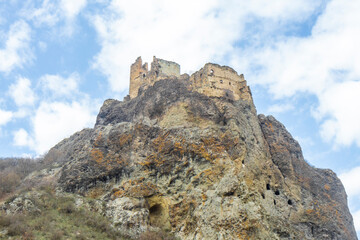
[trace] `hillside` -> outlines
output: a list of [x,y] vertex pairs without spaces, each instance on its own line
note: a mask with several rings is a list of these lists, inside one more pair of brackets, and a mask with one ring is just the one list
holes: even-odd
[[[110,232],[108,238],[144,238],[144,234],[156,233],[156,239],[170,239],[172,234],[181,239],[357,239],[351,214],[348,209],[346,193],[339,179],[331,170],[314,168],[305,162],[299,144],[279,121],[271,116],[258,115],[248,86],[243,75],[239,75],[231,68],[209,63],[191,76],[178,74],[179,68],[171,62],[154,58],[151,70],[139,60],[132,66],[130,87],[132,95],[121,101],[110,99],[105,101],[99,112],[94,128],[83,130],[62,141],[50,150],[44,160],[47,166],[32,173],[22,180],[22,186],[31,186],[23,189],[2,205],[3,214],[47,212],[46,198],[55,201],[59,198],[65,198],[72,203],[59,208],[59,215],[86,210],[85,220],[96,213],[104,224],[95,228],[104,228],[103,232]],[[5,236],[8,228],[5,223],[2,228]],[[77,238],[70,233],[76,229],[67,230],[71,238]],[[95,234],[84,237],[91,239]]]

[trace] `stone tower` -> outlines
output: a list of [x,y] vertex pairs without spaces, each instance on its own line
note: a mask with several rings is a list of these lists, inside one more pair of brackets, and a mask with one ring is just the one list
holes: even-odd
[[137,96],[139,88],[145,81],[146,77],[148,73],[148,63],[142,64],[142,60],[141,57],[138,57],[135,62],[135,63],[132,64],[130,70],[130,87],[129,92],[130,98],[133,98]]
[[162,59],[156,58],[154,55],[151,65],[151,69],[149,72],[147,63],[143,64],[141,57],[138,57],[135,62],[131,65],[130,74],[130,88],[129,93],[131,99],[137,96],[140,87],[145,88],[152,86],[155,82],[163,79],[172,78],[180,78],[180,65],[174,62],[168,61]]

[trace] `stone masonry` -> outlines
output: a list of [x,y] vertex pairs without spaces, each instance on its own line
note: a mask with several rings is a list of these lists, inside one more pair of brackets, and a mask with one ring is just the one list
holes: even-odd
[[147,63],[143,64],[141,57],[138,57],[136,61],[131,65],[130,78],[130,88],[129,92],[130,98],[136,97],[141,86],[144,90],[148,87],[153,85],[157,81],[167,78],[175,77],[176,78],[180,77],[180,65],[174,62],[167,61],[165,60],[159,59],[154,56],[151,65],[151,69],[149,72]]
[[210,97],[223,97],[235,100],[241,99],[250,101],[252,100],[250,88],[248,86],[243,74],[238,75],[236,71],[229,67],[216,64],[208,63],[198,71],[189,76],[186,74],[180,75],[180,65],[174,62],[164,60],[154,57],[151,65],[151,69],[149,72],[147,63],[143,64],[141,57],[138,57],[136,61],[131,65],[130,82],[130,89],[129,94],[131,99],[137,96],[141,87],[144,91],[148,87],[154,85],[155,82],[165,79],[180,78],[183,80],[188,81],[190,90],[199,92]]

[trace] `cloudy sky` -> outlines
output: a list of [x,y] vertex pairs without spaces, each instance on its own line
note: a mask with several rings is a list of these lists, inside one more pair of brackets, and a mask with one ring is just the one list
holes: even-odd
[[317,167],[333,169],[343,181],[349,197],[349,202],[357,230],[360,231],[360,46],[360,0],[256,0],[252,1],[238,0],[187,0],[177,1],[155,0],[134,1],[116,0],[0,0],[0,156],[36,156],[44,153],[60,140],[85,127],[92,127],[101,103],[108,98],[122,99],[128,92],[129,66],[139,56],[149,63],[154,55],[161,58],[178,62],[181,66],[182,73],[192,73],[209,61],[233,67],[237,71],[244,74],[252,90],[258,113],[271,114],[281,121],[301,144],[307,161]]

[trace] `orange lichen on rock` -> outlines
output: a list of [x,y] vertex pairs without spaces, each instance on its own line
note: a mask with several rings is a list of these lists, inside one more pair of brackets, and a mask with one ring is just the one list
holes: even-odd
[[126,197],[133,197],[137,198],[142,197],[149,197],[157,193],[158,191],[158,187],[152,183],[150,182],[145,182],[145,178],[138,178],[140,179],[131,180],[131,179],[124,182],[119,188],[113,189],[113,193],[112,196],[113,198]]
[[196,227],[197,217],[193,215],[194,210],[195,210],[198,205],[198,204],[195,198],[190,196],[184,195],[184,199],[180,202],[169,206],[169,211],[170,223],[173,229],[183,229],[184,233],[189,233],[195,230]]
[[[93,161],[94,161],[100,166],[108,170],[115,168],[123,167],[128,165],[128,160],[125,159],[121,157],[120,153],[115,152],[114,150],[108,149],[105,152],[105,141],[102,137],[102,133],[100,132],[96,138],[93,144],[93,147],[90,152],[90,155]],[[120,137],[120,141],[118,145],[115,145],[121,147],[124,145],[129,143],[132,139],[132,137],[128,134],[127,134],[123,136],[125,137]],[[109,139],[108,141],[107,145],[108,143],[109,145]]]
[[86,197],[93,198],[93,199],[97,199],[104,194],[105,190],[101,187],[96,187],[91,189],[86,193]]
[[133,135],[129,133],[128,134],[124,134],[120,136],[119,141],[119,146],[122,147],[126,145],[130,144],[133,139]]
[[104,156],[101,150],[97,148],[93,148],[91,151],[91,156],[93,159],[94,160],[99,164],[103,164],[104,158]]

